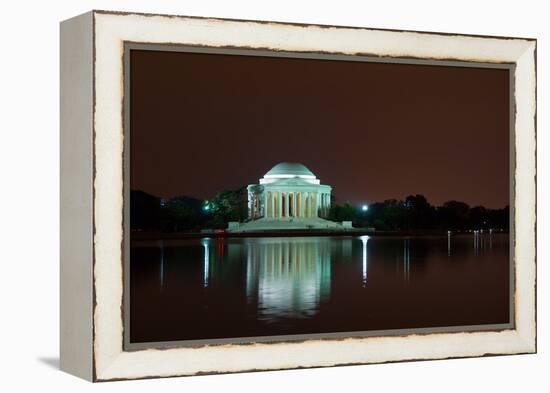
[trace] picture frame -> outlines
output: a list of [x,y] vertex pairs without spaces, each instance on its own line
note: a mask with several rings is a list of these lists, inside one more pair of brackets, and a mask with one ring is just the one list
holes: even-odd
[[[345,27],[97,11],[92,11],[61,23],[61,182],[60,349],[62,370],[91,381],[98,381],[329,366],[528,353],[536,353],[536,39],[496,37]],[[226,341],[188,345],[128,345],[128,256],[129,250],[128,219],[128,133],[127,80],[129,48],[160,46],[166,49],[226,53],[253,53],[264,56],[293,56],[297,58],[320,58],[327,56],[341,60],[436,65],[474,64],[480,67],[502,67],[510,70],[513,108],[511,119],[511,229],[511,303],[513,322],[504,328],[402,331],[395,334],[377,333],[360,336],[350,334],[262,340]]]

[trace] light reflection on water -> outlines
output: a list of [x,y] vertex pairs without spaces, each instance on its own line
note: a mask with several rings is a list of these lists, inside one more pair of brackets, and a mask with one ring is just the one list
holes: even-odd
[[204,269],[204,274],[203,285],[205,288],[208,287],[209,276],[210,258],[210,249],[209,245],[210,241],[209,237],[204,239],[203,238],[201,243],[202,243],[204,250],[204,263],[203,261]]
[[[311,316],[317,311],[320,302],[330,300],[332,260],[334,237],[289,237],[287,238],[255,238],[245,239],[246,255],[246,295],[249,301],[257,301],[260,318],[268,322],[281,318],[306,318]],[[342,255],[351,257],[352,242],[362,242],[362,278],[363,288],[367,285],[368,268],[367,264],[368,256],[367,243],[370,236],[361,236],[354,239],[350,238],[337,239],[342,242]],[[211,264],[216,263],[211,256],[216,254],[216,240],[204,238],[200,240],[203,248],[203,271],[202,284],[204,288],[209,287]],[[164,280],[164,249],[161,245],[161,286]]]
[[[243,239],[246,246],[246,295],[249,302],[256,300],[261,321],[272,322],[282,318],[305,318],[313,316],[318,310],[319,303],[330,300],[332,260],[334,237],[292,237],[282,238],[274,237],[272,238],[255,238]],[[367,287],[368,271],[368,244],[369,236],[364,235],[354,238],[336,238],[342,245],[342,255],[351,257],[352,242],[361,242],[362,280],[362,288]],[[211,256],[216,240],[204,237],[201,241],[203,248],[203,287],[208,288],[210,277],[210,265],[215,262]],[[409,281],[411,273],[410,238],[402,238],[402,277],[404,282]],[[488,235],[486,240],[476,231],[473,235],[473,247],[474,255],[479,255],[481,249],[487,246],[492,247],[492,235]],[[161,245],[161,286],[164,280],[164,247]],[[447,256],[451,256],[452,235],[447,236]]]
[[360,239],[362,242],[362,253],[363,273],[363,287],[365,287],[367,283],[367,261],[368,257],[367,248],[367,243],[369,239],[369,236],[365,235],[366,236],[361,236]]
[[[476,233],[465,235],[446,235],[438,237],[322,236],[299,237],[233,238],[144,241],[132,243],[131,276],[131,296],[134,325],[132,332],[138,340],[149,341],[234,336],[246,336],[379,329],[418,326],[445,326],[451,324],[497,323],[507,318],[508,268],[509,243],[507,234]],[[236,331],[228,333],[229,326]]]
[[[329,300],[331,291],[332,247],[335,239],[331,237],[288,237],[286,238],[258,238],[244,239],[246,246],[246,295],[249,302],[257,299],[259,318],[269,323],[282,318],[308,318],[317,312],[320,302]],[[336,241],[342,243],[342,254],[346,257],[351,257],[352,242],[361,242],[362,282],[363,289],[367,286],[368,272],[368,244],[369,236],[365,235],[354,238],[337,238]],[[211,248],[215,247],[211,238],[203,238],[201,242],[203,249],[203,286],[207,289],[210,278]],[[410,239],[406,238],[403,242],[403,279],[407,282],[410,278]]]

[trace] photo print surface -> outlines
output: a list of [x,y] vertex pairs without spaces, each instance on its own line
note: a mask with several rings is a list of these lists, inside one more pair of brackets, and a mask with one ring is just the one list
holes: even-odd
[[513,319],[511,306],[510,213],[511,69],[504,67],[469,64],[426,64],[343,59],[260,56],[253,53],[199,53],[155,46],[127,50],[127,162],[129,261],[127,287],[129,344],[234,340],[255,341],[299,338],[305,335],[331,336],[377,333],[397,334],[422,329],[474,330],[509,326]]

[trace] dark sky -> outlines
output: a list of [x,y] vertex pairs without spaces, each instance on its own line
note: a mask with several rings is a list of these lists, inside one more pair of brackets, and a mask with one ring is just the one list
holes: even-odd
[[316,174],[323,184],[331,185],[337,202],[361,203],[403,198],[410,194],[424,194],[434,206],[452,199],[475,205],[497,208],[507,205],[509,198],[509,70],[457,67],[390,64],[131,50],[131,188],[166,197],[182,195],[208,199],[218,192],[257,182],[274,165],[281,161],[301,162]]

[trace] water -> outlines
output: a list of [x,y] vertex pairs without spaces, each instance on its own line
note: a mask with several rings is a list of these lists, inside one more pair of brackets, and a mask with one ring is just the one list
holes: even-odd
[[507,234],[481,234],[434,237],[381,237],[377,236],[337,237],[294,237],[201,239],[132,242],[130,275],[131,327],[131,342],[148,342],[324,333],[509,323],[509,244]]

